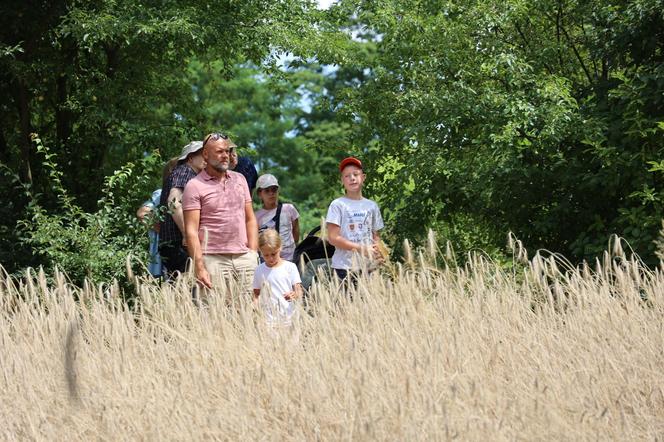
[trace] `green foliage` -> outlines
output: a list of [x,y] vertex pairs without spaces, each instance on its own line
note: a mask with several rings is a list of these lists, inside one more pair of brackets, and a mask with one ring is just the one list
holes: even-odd
[[63,184],[86,210],[94,210],[103,185],[103,178],[145,152],[159,149],[166,158],[192,139],[199,139],[204,128],[187,113],[196,106],[190,85],[184,73],[188,59],[194,56],[204,60],[218,60],[220,69],[214,72],[215,76],[228,76],[239,56],[259,63],[271,54],[272,49],[290,41],[290,27],[305,29],[302,21],[310,3],[293,0],[277,2],[262,0],[206,2],[194,0],[137,2],[124,0],[85,2],[56,1],[39,3],[10,0],[0,15],[0,95],[9,98],[0,104],[0,160],[41,192],[49,188],[28,135],[38,132],[69,173],[62,177]]
[[28,266],[38,266],[41,262],[35,261],[31,250],[20,241],[20,232],[17,224],[23,217],[26,208],[31,199],[30,186],[22,183],[18,175],[4,164],[0,163],[0,186],[9,197],[5,198],[0,208],[0,263],[6,271],[12,274],[18,272]]
[[[0,15],[0,96],[7,99],[0,100],[0,162],[3,166],[1,180],[5,189],[18,189],[6,199],[0,214],[8,213],[0,222],[0,256],[5,267],[15,272],[23,267],[63,258],[73,260],[62,265],[80,268],[77,275],[101,275],[111,265],[82,262],[112,240],[112,250],[125,248],[123,241],[135,244],[126,219],[98,208],[98,201],[108,199],[108,191],[113,192],[115,203],[132,218],[139,198],[129,206],[115,187],[109,187],[105,180],[126,164],[157,149],[163,159],[172,156],[192,139],[200,139],[208,124],[195,118],[197,105],[186,71],[189,59],[216,60],[214,78],[229,78],[238,57],[260,63],[295,38],[308,32],[307,12],[312,6],[310,2],[260,0],[207,2],[195,0],[138,2],[123,0],[30,2],[9,0]],[[39,220],[30,220],[33,241],[27,244],[32,248],[45,244],[49,252],[17,247],[16,223],[26,210],[29,198],[25,194],[25,187],[39,200],[38,209],[29,211]],[[38,132],[51,155],[48,167],[29,136]],[[86,234],[92,243],[89,250],[76,259],[67,249],[79,250]],[[53,171],[64,171],[58,179],[64,193],[53,187]],[[111,231],[118,235],[129,230],[128,239],[112,238]],[[137,171],[143,163],[137,163],[132,173],[134,178],[147,171]],[[102,258],[106,263],[121,257],[111,256]],[[70,236],[60,242],[54,236]],[[152,180],[154,186],[158,180],[158,172]],[[125,186],[116,176],[116,185]]]
[[236,64],[229,79],[221,79],[215,74],[222,67],[220,62],[203,63],[193,59],[188,68],[189,79],[195,94],[196,110],[189,113],[203,127],[213,130],[221,130],[232,135],[233,139],[241,148],[240,153],[251,157],[260,173],[272,173],[279,179],[281,199],[295,204],[301,215],[301,231],[305,233],[318,225],[335,190],[331,190],[328,180],[328,173],[336,171],[336,159],[329,154],[326,144],[338,142],[342,136],[333,115],[315,118],[303,108],[303,102],[315,103],[321,93],[321,86],[327,79],[322,73],[311,68],[285,70],[278,75],[267,77],[259,67],[247,62]]
[[[124,256],[146,252],[144,227],[135,225],[134,210],[159,182],[158,162],[177,153],[181,146],[211,130],[227,130],[263,171],[279,177],[283,199],[294,202],[302,213],[302,233],[317,225],[332,198],[341,193],[336,165],[347,154],[361,155],[368,174],[365,195],[378,201],[387,224],[386,234],[398,252],[404,238],[423,243],[429,228],[435,229],[442,244],[450,241],[457,250],[481,249],[500,258],[509,230],[531,250],[546,248],[579,261],[601,253],[611,233],[623,237],[649,263],[655,263],[656,241],[664,209],[664,52],[664,0],[563,2],[550,0],[466,1],[433,0],[339,1],[327,11],[316,11],[310,1],[181,1],[11,2],[0,17],[0,94],[8,99],[0,102],[0,184],[13,191],[0,211],[0,259],[12,272],[28,264],[61,265],[76,278],[106,279],[124,274]],[[44,142],[32,142],[31,133],[41,133]]]
[[73,199],[62,183],[63,172],[57,163],[55,156],[35,134],[33,140],[36,146],[36,151],[43,155],[42,165],[47,173],[59,206],[53,211],[46,210],[40,203],[37,195],[31,195],[26,219],[19,222],[22,239],[51,271],[56,267],[66,272],[74,283],[81,285],[86,279],[94,283],[117,280],[127,287],[128,281],[126,266],[127,258],[131,257],[135,269],[140,271],[139,262],[148,263],[146,226],[139,223],[134,216],[135,209],[151,190],[153,179],[162,162],[158,155],[147,156],[135,164],[130,163],[106,178],[97,212],[85,212]]
[[659,235],[655,242],[656,250],[656,254],[660,261],[660,263],[664,262],[664,220],[662,220],[661,229],[659,232]]
[[[396,238],[423,238],[427,227],[434,227],[443,235],[464,229],[459,241],[473,247],[489,241],[495,249],[503,246],[506,232],[513,231],[529,249],[546,248],[564,253],[575,260],[591,258],[602,251],[610,234],[618,233],[649,263],[654,263],[654,242],[661,217],[664,180],[651,166],[664,155],[664,102],[662,97],[664,22],[662,1],[565,3],[549,1],[468,2],[401,0],[374,2],[344,0],[329,13],[330,27],[344,23],[348,39],[365,46],[365,51],[338,49],[336,61],[365,71],[365,79],[337,96],[344,113],[356,127],[354,145],[375,173],[369,187],[379,196]],[[485,233],[477,234],[478,224]]]

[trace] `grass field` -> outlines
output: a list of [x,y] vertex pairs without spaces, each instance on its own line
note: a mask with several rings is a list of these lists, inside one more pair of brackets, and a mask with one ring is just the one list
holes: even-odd
[[508,271],[476,255],[463,267],[447,266],[443,257],[424,254],[362,283],[352,303],[339,296],[335,286],[316,285],[310,314],[302,314],[297,329],[300,338],[270,334],[251,310],[233,311],[215,301],[202,310],[192,305],[186,280],[174,287],[139,282],[140,307],[128,310],[104,287],[73,288],[60,273],[50,280],[38,272],[21,281],[4,278],[0,283],[0,440],[188,440],[192,439],[277,440],[664,440],[664,275],[648,270],[615,250],[591,268],[568,269],[560,259],[537,257]]

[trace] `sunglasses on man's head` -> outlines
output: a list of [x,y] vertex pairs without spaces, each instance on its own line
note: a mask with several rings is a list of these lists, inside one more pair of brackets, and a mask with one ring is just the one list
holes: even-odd
[[205,147],[206,143],[211,140],[214,141],[221,139],[226,140],[230,139],[229,138],[228,136],[222,133],[218,133],[214,132],[216,133],[210,133],[205,139],[203,143],[203,147]]

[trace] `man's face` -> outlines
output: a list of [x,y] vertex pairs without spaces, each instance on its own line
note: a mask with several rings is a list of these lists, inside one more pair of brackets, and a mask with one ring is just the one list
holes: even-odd
[[348,192],[356,192],[360,190],[365,179],[365,175],[363,172],[363,170],[354,165],[350,165],[345,167],[341,173],[341,180],[344,187]]
[[220,138],[216,140],[211,140],[207,142],[203,151],[203,156],[209,166],[210,166],[219,173],[225,173],[230,167],[231,152],[235,149],[228,146],[228,141]]

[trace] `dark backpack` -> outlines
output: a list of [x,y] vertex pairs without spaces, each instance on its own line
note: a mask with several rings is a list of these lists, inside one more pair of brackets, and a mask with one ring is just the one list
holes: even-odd
[[304,290],[304,302],[306,307],[309,300],[309,289],[316,276],[321,273],[329,275],[328,277],[332,275],[331,264],[331,259],[336,248],[323,239],[315,235],[320,231],[321,227],[319,226],[310,231],[308,235],[297,245],[294,253],[293,262],[298,266]]
[[297,245],[294,253],[293,262],[300,267],[301,261],[303,259],[305,265],[312,260],[323,259],[331,260],[336,248],[315,234],[320,231],[321,227],[319,226],[309,232],[309,234]]

